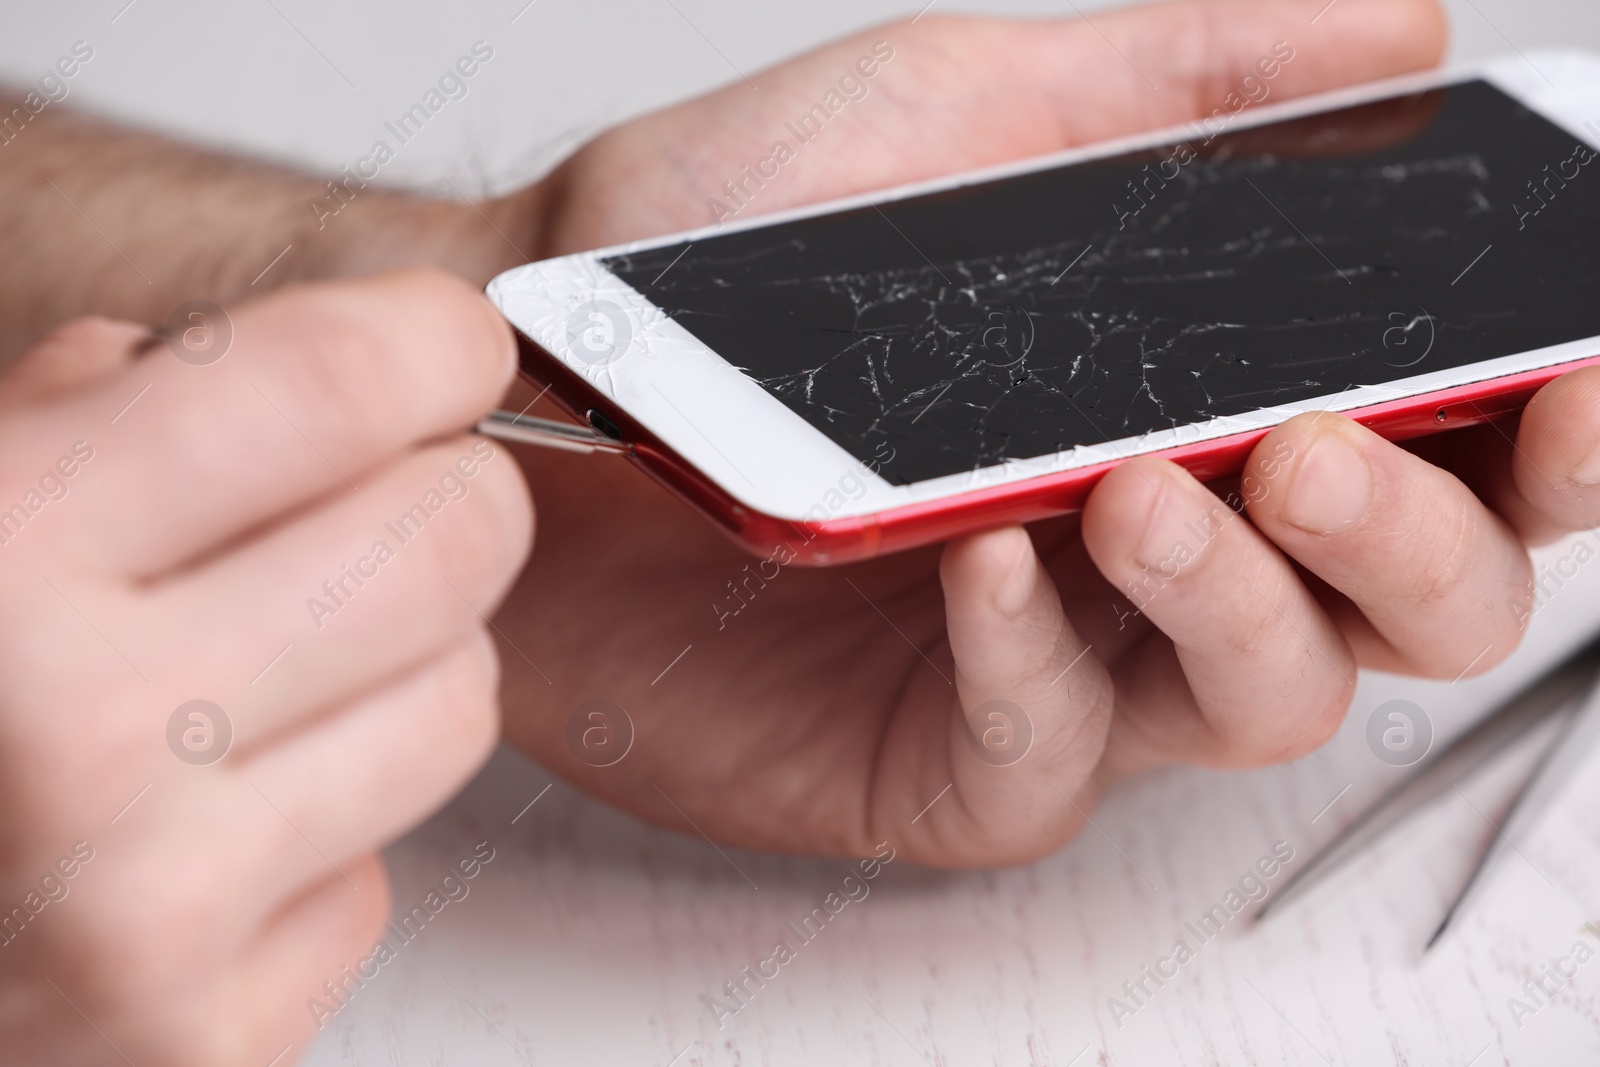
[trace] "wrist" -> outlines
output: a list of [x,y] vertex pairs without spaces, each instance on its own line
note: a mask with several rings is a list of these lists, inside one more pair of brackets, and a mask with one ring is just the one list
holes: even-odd
[[444,268],[480,287],[501,271],[541,257],[541,215],[544,198],[544,185],[538,182],[502,197],[475,201],[448,200],[388,192],[354,198],[335,215],[319,213],[315,207],[308,209],[305,236],[306,254],[278,284],[293,278],[308,280],[362,275],[407,266],[426,265]]

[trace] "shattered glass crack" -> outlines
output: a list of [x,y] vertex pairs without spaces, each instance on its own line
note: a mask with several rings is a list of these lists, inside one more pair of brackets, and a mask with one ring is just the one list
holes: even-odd
[[[900,484],[1142,435],[1600,334],[1600,180],[1575,180],[1545,215],[1519,234],[1513,201],[1526,198],[1539,161],[1570,153],[1575,139],[1483,82],[1472,83],[1217,136],[1171,178],[1151,178],[1151,162],[1171,156],[1171,146],[669,246],[607,260],[606,265],[689,331],[859,460],[887,441],[896,457],[880,473]],[[1419,365],[1416,349],[1388,350],[1395,322],[1430,322],[1435,342]],[[1455,287],[1450,281],[1490,243],[1495,249]]]

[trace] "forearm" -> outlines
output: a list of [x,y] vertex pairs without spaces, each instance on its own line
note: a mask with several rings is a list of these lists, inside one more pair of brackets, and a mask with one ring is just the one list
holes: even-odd
[[[432,199],[380,188],[347,172],[330,181],[289,169],[207,151],[163,136],[123,129],[52,104],[24,123],[13,121],[0,141],[0,362],[7,362],[40,333],[71,317],[93,313],[158,325],[182,301],[205,298],[226,305],[290,282],[354,275],[412,263],[443,266],[480,285],[495,273],[532,255],[537,187],[509,198],[476,204]],[[0,116],[11,116],[22,95],[0,91]]]

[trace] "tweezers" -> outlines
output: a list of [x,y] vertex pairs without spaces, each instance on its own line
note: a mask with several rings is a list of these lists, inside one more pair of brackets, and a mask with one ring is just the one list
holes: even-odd
[[1487,717],[1422,764],[1418,771],[1380,796],[1280,888],[1255,915],[1256,922],[1320,885],[1330,874],[1536,726],[1555,716],[1566,718],[1519,789],[1505,819],[1485,845],[1471,873],[1426,944],[1425,951],[1432,948],[1486,882],[1489,872],[1516,848],[1573,771],[1600,739],[1600,637],[1595,638],[1493,710]]
[[632,446],[584,426],[500,410],[495,410],[475,425],[476,432],[501,440],[578,453],[628,453]]

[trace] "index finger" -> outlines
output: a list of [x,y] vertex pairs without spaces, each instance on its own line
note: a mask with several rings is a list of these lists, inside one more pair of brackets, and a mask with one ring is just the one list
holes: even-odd
[[163,346],[101,385],[8,426],[13,461],[35,452],[34,465],[50,466],[63,442],[83,441],[93,456],[76,478],[71,527],[56,526],[67,547],[127,573],[144,575],[170,568],[326,492],[354,488],[369,468],[406,446],[463,427],[495,403],[515,371],[514,345],[509,328],[483,297],[451,274],[414,269],[369,279],[289,289],[242,308],[231,317],[232,345],[218,361],[199,367],[176,359]]

